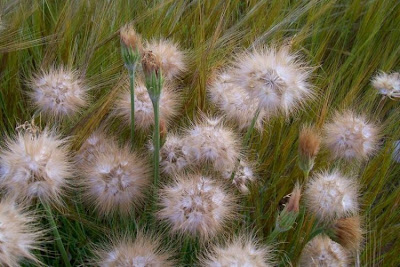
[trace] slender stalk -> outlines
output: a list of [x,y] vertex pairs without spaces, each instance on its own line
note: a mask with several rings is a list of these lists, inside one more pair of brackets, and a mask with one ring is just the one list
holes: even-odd
[[70,267],[71,265],[66,251],[63,244],[55,221],[50,207],[47,203],[42,203],[45,210],[54,235],[58,249],[64,262],[64,266]]
[[131,145],[133,149],[134,144],[135,128],[135,107],[134,94],[135,70],[137,68],[130,68],[129,71],[130,87],[131,105]]
[[248,129],[247,130],[243,143],[244,148],[245,147],[247,146],[251,136],[254,130],[256,122],[259,116],[261,110],[260,107],[258,107],[253,118],[251,123]]
[[154,126],[154,137],[153,141],[154,149],[154,179],[155,193],[157,193],[157,191],[159,180],[159,169],[160,149],[160,131],[159,110],[159,100],[155,100],[154,102],[153,100],[154,118],[155,121]]
[[[243,148],[247,146],[251,136],[252,136],[253,130],[254,132],[255,125],[260,113],[260,106],[259,106],[256,111],[253,118],[251,123],[246,133],[242,144]],[[240,159],[238,159],[238,161],[231,175],[231,179],[234,179],[235,174],[240,163]]]

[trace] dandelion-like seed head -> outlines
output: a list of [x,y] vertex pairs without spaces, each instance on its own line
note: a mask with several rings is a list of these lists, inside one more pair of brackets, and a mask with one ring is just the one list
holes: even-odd
[[41,132],[33,133],[25,130],[18,133],[14,138],[10,138],[6,143],[6,149],[1,152],[0,157],[1,166],[0,175],[1,186],[7,194],[22,200],[30,201],[37,198],[48,203],[59,204],[63,193],[69,183],[68,179],[72,174],[72,168],[69,156],[69,150],[65,139],[61,139],[55,132],[46,129]]
[[224,245],[216,245],[206,254],[202,260],[202,266],[213,267],[243,266],[262,267],[266,267],[273,266],[273,263],[271,261],[271,249],[268,247],[260,245],[250,237],[240,236],[235,238],[230,242]]
[[182,151],[183,142],[184,142],[183,138],[176,135],[167,135],[166,140],[164,144],[160,150],[160,154],[161,160],[160,165],[163,172],[169,175],[173,175],[177,174],[190,164],[185,156]]
[[324,235],[319,235],[309,241],[303,250],[300,259],[300,266],[309,267],[343,267],[348,266],[348,262],[349,256],[345,249],[337,243],[333,241],[328,237]]
[[248,185],[255,180],[256,180],[256,176],[254,174],[253,170],[253,166],[246,161],[242,159],[240,159],[238,165],[235,170],[228,170],[222,173],[223,178],[227,179],[231,179],[232,177],[233,172],[234,174],[232,181],[232,184],[243,194],[248,194],[249,192]]
[[350,214],[356,213],[358,209],[358,186],[356,182],[353,178],[348,178],[343,176],[337,171],[330,172],[321,172],[314,175],[307,185],[305,192],[305,197],[307,206],[312,213],[322,220],[327,220],[344,217]]
[[161,191],[160,203],[161,209],[158,214],[160,219],[166,220],[174,232],[186,234],[194,236],[198,236],[203,239],[211,238],[223,229],[226,222],[234,216],[234,200],[232,196],[226,192],[224,188],[213,179],[199,175],[192,175],[187,177],[177,177],[174,183],[164,187]]
[[37,249],[40,239],[41,232],[35,224],[36,218],[31,214],[24,212],[11,201],[8,199],[4,199],[0,201],[0,266],[20,266],[19,264],[23,259],[27,259],[39,264],[41,263],[32,252],[32,250]]
[[361,225],[360,217],[357,215],[351,217],[345,218],[341,218],[335,221],[333,228],[333,230],[339,244],[348,249],[352,251],[356,251],[360,248],[363,238],[363,231]]
[[175,262],[171,259],[172,255],[164,249],[162,249],[159,240],[147,237],[140,233],[139,233],[135,240],[131,240],[126,238],[115,242],[107,247],[94,252],[96,253],[97,259],[97,266],[104,267],[145,267],[149,266],[153,267],[170,267],[175,266]]
[[186,64],[185,53],[179,49],[178,44],[172,42],[167,40],[162,39],[160,40],[153,40],[146,45],[146,49],[152,52],[155,56],[160,65],[163,74],[165,78],[169,80],[173,78],[179,77],[186,69]]
[[108,137],[102,132],[98,130],[90,135],[87,139],[82,145],[76,156],[76,160],[77,164],[81,166],[88,162],[90,162],[94,160],[96,154],[99,153],[107,153],[108,150],[109,152],[110,146],[115,146],[115,140],[112,139]]
[[144,191],[149,186],[150,180],[150,169],[148,163],[135,154],[130,152],[128,147],[121,148],[114,144],[110,143],[105,152],[97,151],[93,154],[93,159],[87,162],[82,167],[82,172],[84,176],[83,182],[84,196],[87,203],[94,206],[95,210],[102,216],[117,213],[124,215],[128,214],[132,211],[132,207],[136,206],[142,202],[144,197]]
[[324,141],[325,145],[330,151],[335,158],[354,159],[362,160],[369,157],[377,150],[379,138],[379,132],[378,127],[373,124],[368,122],[364,117],[355,115],[353,112],[348,111],[343,113],[337,113],[330,123],[326,124],[324,128]]
[[[234,81],[232,71],[228,71],[220,74],[210,86],[207,87],[211,102],[215,104],[224,114],[228,120],[235,121],[240,129],[245,129],[249,127],[257,111],[259,100],[256,98],[251,98],[247,92],[247,91]],[[261,129],[268,114],[262,108],[254,126],[258,129]]]
[[400,96],[400,73],[396,72],[392,73],[386,73],[382,72],[378,74],[372,79],[372,86],[376,89],[377,89],[379,93],[392,99],[393,98],[399,98]]
[[279,49],[273,48],[265,48],[243,56],[236,61],[236,82],[246,90],[251,98],[258,99],[260,106],[270,114],[274,114],[280,111],[287,115],[292,111],[298,109],[310,98],[314,95],[308,80],[310,75],[310,68],[306,67],[297,54],[290,53],[287,46]]
[[82,80],[78,78],[77,72],[66,69],[63,67],[58,68],[54,68],[47,71],[42,71],[41,73],[34,75],[29,84],[32,89],[30,96],[36,107],[42,112],[47,115],[58,117],[67,117],[76,114],[79,109],[87,105],[88,99],[87,90]]
[[[153,105],[148,93],[146,87],[142,82],[138,82],[135,87],[134,97],[135,105],[135,126],[144,130],[148,130],[154,123],[154,116]],[[164,83],[160,98],[160,120],[168,124],[177,113],[180,102],[180,94],[174,90],[169,83]],[[116,102],[114,109],[114,114],[122,118],[129,126],[131,122],[131,97],[128,85],[123,91]]]
[[191,162],[199,164],[206,163],[211,163],[216,171],[223,172],[227,169],[231,170],[234,168],[239,156],[239,149],[238,140],[233,131],[221,124],[221,119],[211,118],[204,118],[203,122],[195,125],[187,131],[184,144],[182,151],[184,154]]

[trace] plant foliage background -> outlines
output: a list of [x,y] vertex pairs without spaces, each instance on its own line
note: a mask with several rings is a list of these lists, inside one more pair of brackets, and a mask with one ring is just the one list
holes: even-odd
[[[126,22],[133,22],[138,32],[146,39],[164,37],[174,40],[189,52],[190,66],[180,84],[185,100],[179,116],[172,125],[172,130],[186,125],[202,111],[212,114],[216,111],[207,101],[206,85],[216,71],[222,67],[240,51],[265,45],[291,42],[294,50],[300,50],[311,66],[317,66],[312,80],[319,97],[290,119],[278,118],[271,120],[262,132],[252,135],[252,157],[259,165],[257,174],[260,179],[252,186],[247,209],[239,220],[247,221],[258,237],[264,240],[273,229],[280,202],[292,189],[297,179],[302,181],[302,173],[296,163],[298,133],[301,125],[307,122],[321,126],[335,110],[349,109],[367,114],[372,120],[381,122],[383,134],[381,149],[377,155],[366,163],[349,166],[347,171],[356,174],[361,184],[361,214],[365,219],[366,238],[361,257],[361,266],[400,266],[399,210],[400,198],[399,176],[400,165],[392,160],[393,141],[400,139],[400,114],[397,101],[389,101],[379,108],[381,97],[370,85],[370,79],[378,71],[398,70],[400,65],[400,2],[392,0],[317,1],[265,0],[252,1],[226,0],[104,1],[85,0],[78,1],[17,0],[1,2],[0,63],[0,128],[2,136],[13,135],[16,125],[32,119],[34,110],[29,101],[26,81],[35,71],[63,64],[78,69],[84,74],[91,91],[91,106],[72,121],[62,121],[60,128],[65,136],[71,135],[74,150],[105,120],[126,74],[121,58],[118,31]],[[65,199],[66,208],[54,211],[64,244],[74,266],[83,265],[91,255],[91,245],[103,242],[110,233],[123,231],[127,234],[134,231],[129,221],[118,218],[101,221],[80,205],[79,196],[72,194]],[[302,210],[295,228],[277,237],[275,248],[278,262],[283,266],[295,263],[313,231],[314,219]],[[50,239],[46,251],[38,252],[40,258],[47,266],[63,266],[55,245]],[[109,130],[119,136],[121,143],[129,139],[129,129],[121,127],[117,121],[109,121]],[[334,165],[325,150],[317,158],[315,169],[322,169]],[[189,264],[196,249],[192,249],[183,254],[182,262]],[[172,238],[168,242],[179,249],[180,243]],[[141,132],[141,144],[145,144],[148,136]],[[143,220],[141,227],[154,229]]]

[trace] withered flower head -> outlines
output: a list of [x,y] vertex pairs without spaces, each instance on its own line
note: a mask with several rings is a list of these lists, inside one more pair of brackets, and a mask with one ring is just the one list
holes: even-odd
[[153,75],[151,74],[154,73],[155,73],[156,76],[159,77],[161,73],[160,65],[156,57],[152,51],[148,50],[149,51],[144,51],[142,59],[142,66],[146,77]]

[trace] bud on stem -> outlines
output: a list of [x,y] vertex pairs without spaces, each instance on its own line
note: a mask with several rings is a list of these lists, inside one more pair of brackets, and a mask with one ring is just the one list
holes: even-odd
[[298,163],[300,168],[303,172],[306,180],[308,177],[309,173],[312,169],[314,165],[315,159],[319,151],[320,147],[321,139],[319,135],[313,127],[306,126],[302,128],[299,138],[299,158]]

